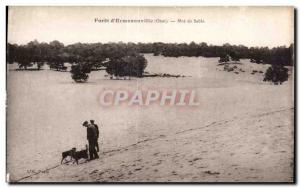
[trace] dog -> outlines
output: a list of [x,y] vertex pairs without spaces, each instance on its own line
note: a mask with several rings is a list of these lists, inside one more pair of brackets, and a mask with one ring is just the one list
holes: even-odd
[[63,152],[62,153],[62,154],[61,165],[65,159],[69,156],[71,157],[71,160],[76,159],[74,157],[76,152],[76,148],[71,148],[73,149]]
[[78,160],[82,159],[86,159],[87,162],[89,158],[88,151],[88,147],[86,144],[86,149],[79,151],[75,151],[74,155],[73,157],[77,165],[78,165]]

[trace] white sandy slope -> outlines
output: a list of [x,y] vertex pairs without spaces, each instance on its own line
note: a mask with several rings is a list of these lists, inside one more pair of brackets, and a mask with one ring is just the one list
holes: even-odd
[[[10,71],[8,77],[8,146],[8,170],[11,182],[26,177],[20,181],[88,182],[92,181],[109,182],[182,182],[213,182],[217,181],[228,182],[289,182],[293,180],[293,139],[293,113],[293,78],[281,85],[277,86],[262,82],[262,74],[250,75],[252,70],[266,70],[267,65],[252,64],[247,60],[242,60],[242,65],[237,65],[247,71],[239,74],[225,72],[218,66],[216,58],[165,58],[146,55],[149,63],[147,71],[157,73],[183,74],[191,77],[177,78],[146,78],[129,80],[110,80],[104,77],[105,72],[92,72],[88,84],[76,84],[71,81],[69,73],[56,72],[47,70],[27,72],[23,71]],[[116,89],[125,88],[129,90],[153,88],[166,89],[177,89],[188,88],[196,90],[200,105],[196,107],[163,107],[156,105],[145,107],[101,107],[99,101],[99,93],[104,88]],[[59,165],[61,152],[74,146],[84,149],[86,133],[80,124],[87,119],[94,119],[100,123],[101,145],[100,159],[78,165]]]

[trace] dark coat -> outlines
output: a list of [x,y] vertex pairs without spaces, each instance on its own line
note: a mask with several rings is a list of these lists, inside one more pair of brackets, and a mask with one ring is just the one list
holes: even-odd
[[87,139],[90,140],[97,140],[97,135],[100,134],[96,132],[100,132],[96,130],[98,129],[93,125],[89,125],[87,128]]
[[98,140],[99,137],[99,129],[97,124],[94,124],[94,125],[96,129],[96,134]]

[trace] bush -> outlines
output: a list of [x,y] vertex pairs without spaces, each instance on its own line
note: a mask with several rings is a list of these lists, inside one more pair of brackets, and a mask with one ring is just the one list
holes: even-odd
[[227,62],[230,61],[230,56],[228,55],[224,55],[226,56],[221,56],[219,60],[219,63]]
[[133,55],[123,57],[121,58],[113,59],[108,62],[107,68],[106,70],[108,74],[116,76],[127,76],[142,77],[143,75],[144,69],[145,69],[147,65],[147,61],[144,57],[144,56],[137,54],[131,54]]
[[272,65],[272,66],[268,68],[265,74],[264,80],[262,81],[270,81],[277,85],[278,83],[281,84],[285,81],[289,80],[288,79],[288,69],[281,65]]
[[28,61],[19,61],[18,63],[19,69],[24,68],[26,71],[28,67],[32,67],[33,65],[34,64]]
[[39,71],[44,64],[44,62],[37,62],[37,67]]
[[159,51],[154,51],[153,55],[155,56],[159,56],[160,55]]
[[72,71],[70,71],[72,75],[71,74],[72,79],[76,82],[85,82],[87,81],[89,76],[88,77],[88,73],[92,72],[91,71],[91,66],[88,64],[78,63],[80,64],[72,65],[71,70]]
[[230,58],[232,59],[230,60],[235,61],[240,61],[240,58],[236,56],[234,56]]
[[57,71],[65,71],[67,69],[66,65],[65,67],[63,62],[50,62],[47,64],[50,64],[50,69],[53,69]]

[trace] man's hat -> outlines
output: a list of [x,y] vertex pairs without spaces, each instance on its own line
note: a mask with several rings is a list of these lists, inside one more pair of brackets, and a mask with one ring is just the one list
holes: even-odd
[[91,123],[94,123],[94,120],[90,120]]

